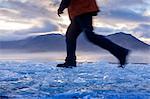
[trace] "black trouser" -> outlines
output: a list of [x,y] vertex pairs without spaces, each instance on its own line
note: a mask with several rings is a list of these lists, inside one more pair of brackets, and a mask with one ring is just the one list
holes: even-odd
[[66,62],[71,62],[76,60],[76,54],[75,56],[76,46],[76,42],[78,37],[81,32],[84,32],[88,40],[94,44],[99,46],[100,47],[107,50],[115,56],[117,57],[118,55],[124,48],[121,47],[112,42],[103,36],[102,35],[98,35],[93,32],[92,19],[93,16],[90,14],[85,14],[75,17],[72,21],[71,19],[71,23],[68,28],[66,34],[66,39],[67,49],[67,53]]

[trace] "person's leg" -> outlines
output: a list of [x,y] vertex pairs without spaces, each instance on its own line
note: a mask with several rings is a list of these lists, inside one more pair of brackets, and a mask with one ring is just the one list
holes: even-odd
[[83,15],[78,18],[78,22],[84,31],[88,40],[93,43],[97,45],[102,48],[107,50],[115,56],[119,61],[121,66],[125,64],[126,62],[126,56],[128,55],[128,51],[130,51],[114,43],[108,39],[101,35],[98,35],[93,32],[92,20],[92,16],[90,14],[86,14],[84,15]]
[[71,23],[68,28],[66,34],[66,43],[67,57],[66,56],[65,63],[63,64],[58,64],[57,67],[63,67],[76,66],[76,57],[75,53],[76,49],[76,42],[79,35],[82,31],[81,29],[75,20],[72,20]]
[[76,45],[77,39],[79,35],[82,31],[80,27],[78,25],[75,20],[72,20],[70,25],[67,30],[66,35],[66,44],[67,54],[66,61],[75,61],[76,59],[76,54],[75,53],[76,49]]

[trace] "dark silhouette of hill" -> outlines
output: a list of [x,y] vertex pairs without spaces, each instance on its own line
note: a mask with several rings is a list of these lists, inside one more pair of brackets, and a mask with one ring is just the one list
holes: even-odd
[[0,49],[18,50],[20,51],[31,52],[35,52],[33,51],[37,52],[50,51],[58,51],[65,50],[65,46],[64,48],[65,42],[65,37],[63,35],[57,34],[50,34],[46,35],[42,35],[34,37],[30,37],[22,40],[12,41],[4,41],[0,42]]
[[[57,34],[46,34],[48,35],[43,35],[32,37],[27,38],[22,40],[10,41],[0,41],[0,50],[15,50],[29,52],[37,52],[54,51],[65,51],[65,37],[63,35]],[[122,32],[118,33],[117,33],[106,36],[106,38],[107,38],[123,47],[127,48],[131,50],[150,50],[150,45],[147,44],[141,41],[133,36],[129,34],[126,34]],[[85,34],[81,34],[79,38],[78,39],[78,44],[77,49],[81,51],[96,51],[101,50],[101,49],[94,45],[88,42],[83,35]]]
[[122,46],[131,50],[145,50],[149,49],[150,51],[150,45],[147,44],[141,41],[135,37],[130,34],[122,33],[124,32],[121,32],[113,34],[107,36],[107,38],[114,42],[115,43],[116,43],[121,46]]

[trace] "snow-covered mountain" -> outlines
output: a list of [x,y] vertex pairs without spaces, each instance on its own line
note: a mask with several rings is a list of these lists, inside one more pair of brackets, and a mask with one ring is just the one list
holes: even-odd
[[[64,51],[65,49],[65,37],[63,35],[59,34],[48,34],[46,35],[42,35],[34,37],[30,37],[22,40],[12,41],[0,41],[0,50],[6,50],[4,49],[11,50],[17,50],[31,52],[36,52],[53,51]],[[117,33],[106,36],[106,38],[107,38],[123,47],[127,48],[131,50],[150,50],[150,45],[147,44],[141,41],[133,36],[132,35],[121,32],[119,33]],[[83,51],[93,51],[93,48],[96,51],[101,50],[94,45],[88,42],[86,41],[88,40],[84,39],[84,36],[82,35],[81,34],[78,40],[78,44],[77,49]]]

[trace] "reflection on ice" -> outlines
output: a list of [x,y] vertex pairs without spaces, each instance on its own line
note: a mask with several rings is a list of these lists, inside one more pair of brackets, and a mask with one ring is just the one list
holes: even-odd
[[[61,62],[59,61],[64,61],[65,57],[66,57],[66,53],[64,52],[50,52],[34,53],[21,53],[13,52],[15,53],[11,52],[1,52],[0,50],[0,60],[13,60],[17,61],[16,60],[20,61],[27,60],[49,61],[53,61],[57,62],[55,61]],[[114,63],[118,62],[117,61],[117,59],[109,53],[107,52],[77,52],[77,58],[78,62],[89,62],[104,61]],[[138,64],[140,63],[145,64],[150,63],[150,51],[144,52],[134,52],[133,50],[129,56],[128,62],[131,63],[138,63]]]
[[77,65],[79,66],[75,68],[57,68],[56,65],[59,62],[48,62],[26,61],[22,61],[18,62],[14,61],[0,61],[0,96],[2,97],[19,98],[47,98],[68,99],[85,98],[85,99],[89,98],[112,99],[128,99],[126,98],[135,99],[146,99],[150,98],[150,64],[128,64],[125,69],[117,68],[117,64],[111,64],[102,61],[90,63],[85,62]]

